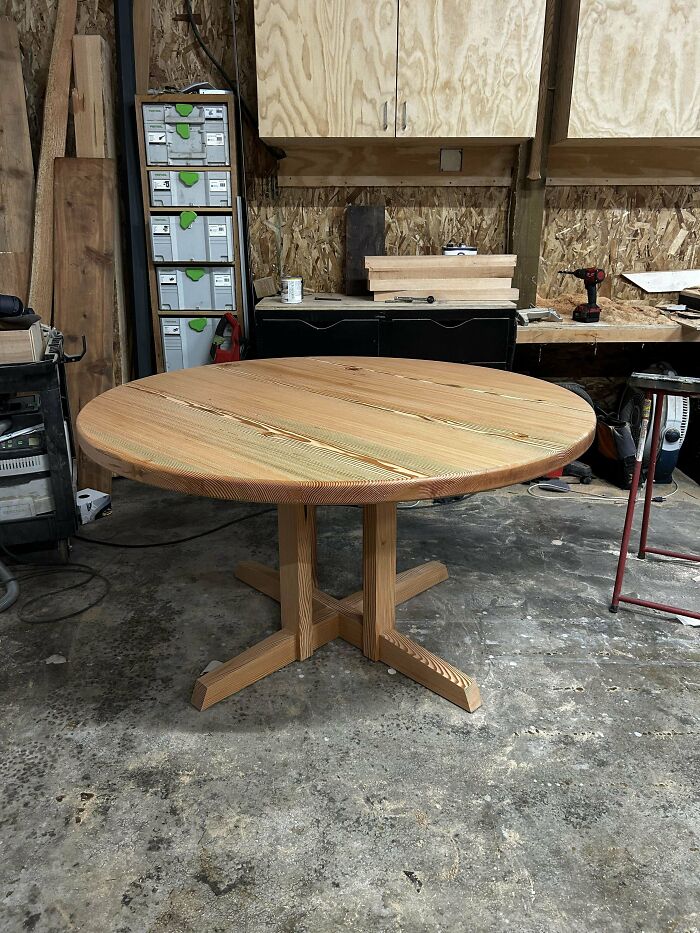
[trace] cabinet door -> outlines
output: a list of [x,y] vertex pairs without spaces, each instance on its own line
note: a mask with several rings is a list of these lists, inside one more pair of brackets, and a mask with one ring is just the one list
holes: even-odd
[[518,140],[534,136],[537,114],[546,0],[412,0],[400,0],[399,19],[397,129],[398,137],[452,137]]
[[562,48],[553,130],[555,139],[655,139],[684,138],[697,140],[700,136],[700,1],[689,0],[627,0],[623,3],[602,3],[598,0],[579,0],[563,7]]
[[260,134],[264,138],[394,137],[395,133],[396,72],[398,0],[255,0],[256,47]]

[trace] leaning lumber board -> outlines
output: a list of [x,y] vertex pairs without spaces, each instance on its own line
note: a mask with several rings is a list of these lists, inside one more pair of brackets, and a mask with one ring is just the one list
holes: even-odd
[[487,290],[479,289],[471,290],[465,289],[461,292],[457,290],[450,290],[442,288],[434,289],[426,289],[422,288],[414,289],[408,287],[401,290],[396,290],[388,292],[374,292],[374,302],[391,300],[395,298],[422,297],[432,296],[439,300],[446,300],[452,302],[457,302],[461,300],[470,302],[483,301],[489,302],[514,301],[518,298],[518,288],[505,288],[498,290]]
[[4,293],[18,296],[25,304],[28,298],[31,257],[34,198],[34,173],[17,27],[10,17],[0,17],[0,141],[0,290]]
[[152,9],[152,0],[133,0],[133,36],[136,94],[148,94],[150,81],[150,64]]
[[[109,46],[101,36],[94,35],[73,37],[73,66],[74,86],[72,98],[75,132],[76,156],[86,158],[116,158],[116,139],[113,106],[113,95]],[[115,383],[121,383],[129,380],[129,356],[126,336],[127,332],[122,249],[120,205],[117,197],[114,210],[115,230],[114,242],[115,292],[113,328],[115,343],[114,363],[115,367]]]
[[369,288],[373,291],[398,291],[413,288],[424,290],[439,289],[443,291],[466,293],[474,290],[483,291],[496,291],[511,288],[511,278],[469,278],[461,279],[419,276],[414,278],[407,276],[382,279],[376,279],[373,274],[369,281]]
[[517,258],[515,255],[481,255],[471,256],[365,256],[365,268],[371,271],[397,271],[403,274],[414,269],[420,269],[421,273],[440,270],[441,274],[445,269],[458,269],[469,274],[470,270],[515,268]]
[[[113,347],[112,324],[114,284],[113,242],[114,238],[115,164],[111,159],[60,158],[56,160],[54,176],[55,268],[55,324],[65,335],[67,352],[76,352],[83,334],[87,340],[87,352],[84,358],[67,369],[68,393],[73,423],[83,405],[113,386]],[[111,472],[95,464],[81,450],[78,455],[78,488],[88,487],[107,492],[111,491]]]
[[71,39],[75,29],[77,0],[59,0],[45,96],[41,146],[36,188],[33,244],[29,302],[36,312],[48,320],[51,315],[53,292],[53,239],[54,233],[53,214],[54,194],[53,190],[54,160],[64,155],[66,138],[70,87],[71,59]]

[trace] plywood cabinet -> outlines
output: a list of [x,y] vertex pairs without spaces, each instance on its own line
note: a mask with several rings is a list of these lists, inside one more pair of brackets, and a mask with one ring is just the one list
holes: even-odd
[[537,112],[546,0],[335,0],[255,0],[256,42],[260,136],[274,140],[345,138],[443,138],[519,140],[534,136]]
[[536,123],[544,30],[545,0],[530,0],[526,3],[502,0],[399,0],[397,136],[522,139],[534,136]]
[[394,137],[396,104],[396,56],[398,0],[255,0],[257,74],[259,107],[259,133],[264,138],[291,138]]
[[631,140],[700,139],[700,2],[696,0],[569,0],[563,7],[562,40],[560,52],[560,70],[553,127],[555,140]]

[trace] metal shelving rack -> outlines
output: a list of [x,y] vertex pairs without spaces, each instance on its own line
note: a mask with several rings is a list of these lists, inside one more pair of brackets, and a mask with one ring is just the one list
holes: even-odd
[[[195,268],[228,265],[232,267],[234,279],[235,313],[242,328],[244,340],[248,337],[243,313],[244,301],[244,288],[241,272],[242,245],[238,220],[237,199],[241,192],[237,169],[236,116],[235,100],[232,94],[225,93],[189,94],[168,93],[155,95],[139,95],[135,97],[144,214],[147,236],[149,289],[157,371],[164,371],[164,354],[160,322],[161,317],[183,316],[220,318],[224,312],[219,310],[180,309],[176,311],[160,311],[157,271],[161,267]],[[151,219],[154,215],[165,216],[177,216],[188,207],[156,206],[151,205],[149,173],[164,171],[206,173],[211,172],[226,173],[229,179],[230,206],[222,207],[199,206],[190,208],[204,214],[230,217],[233,236],[233,260],[229,263],[179,260],[160,262],[154,259],[151,232]],[[152,164],[148,162],[143,110],[143,104],[206,105],[227,107],[228,143],[228,157],[225,164],[207,165],[168,164]]]

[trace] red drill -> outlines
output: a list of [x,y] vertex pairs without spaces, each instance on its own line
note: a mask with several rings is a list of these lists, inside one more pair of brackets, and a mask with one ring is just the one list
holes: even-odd
[[587,293],[587,303],[578,305],[573,312],[573,320],[584,323],[595,323],[599,321],[601,308],[597,305],[597,287],[605,278],[605,271],[599,268],[591,267],[572,270],[560,270],[559,274],[569,274],[583,280]]

